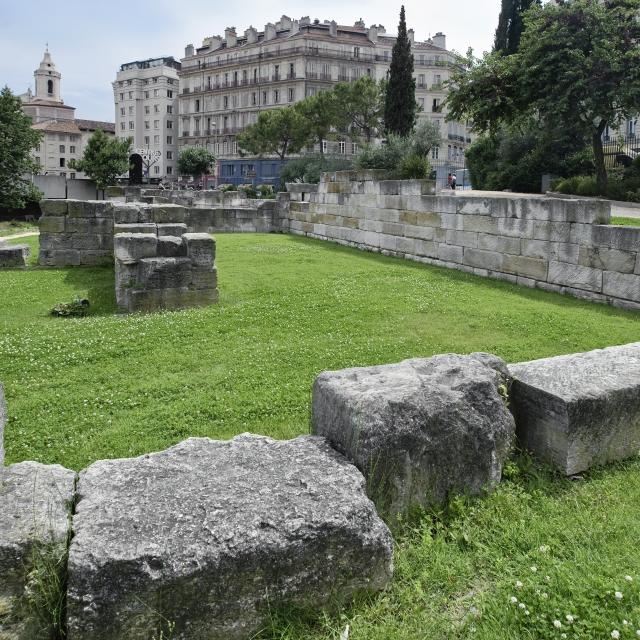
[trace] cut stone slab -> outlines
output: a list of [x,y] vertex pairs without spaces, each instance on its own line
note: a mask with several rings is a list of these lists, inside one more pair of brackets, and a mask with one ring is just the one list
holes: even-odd
[[30,253],[30,247],[27,245],[12,245],[0,245],[0,268],[26,267],[27,259]]
[[158,239],[156,234],[146,233],[121,233],[114,236],[114,248],[115,258],[125,264],[131,264],[137,262],[141,259],[154,256],[156,255]]
[[187,256],[192,260],[193,264],[199,267],[212,267],[214,263],[216,244],[213,237],[205,233],[185,233],[182,237],[186,244],[187,250]]
[[322,373],[316,379],[313,390],[312,432],[324,436],[365,474],[369,493],[381,511],[390,515],[444,502],[450,494],[463,493],[480,494],[494,487],[500,481],[503,463],[509,455],[514,438],[515,426],[505,400],[510,380],[505,363],[497,357],[487,354],[456,355],[448,354],[425,359],[414,359],[395,364]]
[[522,445],[544,460],[554,465],[567,475],[572,475],[585,471],[592,466],[636,456],[640,453],[640,342],[588,352],[544,359],[511,365],[509,369],[514,378],[511,396],[511,404],[516,420],[518,439]]
[[76,473],[58,465],[45,465],[34,462],[23,462],[0,469],[0,637],[12,640],[30,640],[41,637],[32,626],[33,621],[25,618],[22,602],[28,582],[28,575],[33,565],[33,558],[48,552],[64,554],[70,526],[69,515],[73,499]]
[[304,436],[287,442],[245,434],[224,442],[195,437],[164,451],[132,459],[99,461],[80,473],[73,539],[69,550],[68,603],[68,640],[147,639],[167,621],[175,625],[171,638],[195,640],[246,640],[280,607],[293,605],[321,607],[334,597],[348,597],[360,591],[378,591],[387,585],[392,575],[392,537],[365,493],[363,476],[322,438]]

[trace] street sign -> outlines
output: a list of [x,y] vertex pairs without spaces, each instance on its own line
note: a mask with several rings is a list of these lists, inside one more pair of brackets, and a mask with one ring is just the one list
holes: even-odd
[[134,153],[138,154],[142,157],[143,161],[156,160],[162,156],[162,152],[159,150],[153,150],[146,148],[140,148],[138,149],[134,149]]

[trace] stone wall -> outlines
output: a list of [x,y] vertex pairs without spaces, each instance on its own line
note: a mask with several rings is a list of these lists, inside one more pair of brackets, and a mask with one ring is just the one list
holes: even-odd
[[116,300],[120,309],[127,312],[148,311],[159,309],[175,309],[212,304],[218,302],[217,273],[215,262],[215,240],[208,234],[188,233],[185,223],[141,223],[137,224],[117,224],[114,241]]
[[[431,195],[432,183],[425,181],[380,181],[376,172],[339,172],[324,174],[317,193],[308,192],[294,184],[287,203],[281,206],[282,228],[293,233],[450,268],[632,309],[640,309],[640,228],[608,226],[611,205],[603,201],[495,194],[472,196],[460,192],[449,195]],[[301,193],[308,193],[308,199],[302,200]]]

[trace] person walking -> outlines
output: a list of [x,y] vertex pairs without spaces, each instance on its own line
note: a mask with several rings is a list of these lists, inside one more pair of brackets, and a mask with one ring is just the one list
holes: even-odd
[[451,189],[452,179],[452,175],[453,174],[449,173],[447,179],[447,186],[450,190]]
[[456,189],[457,177],[454,173],[452,176],[451,174],[451,189],[454,190]]

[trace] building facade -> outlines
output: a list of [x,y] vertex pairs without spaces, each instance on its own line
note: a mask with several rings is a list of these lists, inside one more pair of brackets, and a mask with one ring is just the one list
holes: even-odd
[[122,139],[132,137],[132,164],[141,163],[140,169],[143,176],[153,179],[163,179],[172,180],[177,178],[178,134],[178,72],[181,64],[172,57],[161,57],[122,64],[117,74],[116,80],[112,83],[115,103],[116,135]]
[[[197,145],[209,148],[219,160],[220,181],[242,181],[241,171],[251,171],[252,162],[243,162],[238,153],[236,135],[256,121],[261,111],[290,105],[340,82],[355,80],[366,75],[378,80],[386,77],[390,66],[392,49],[396,38],[387,34],[382,25],[368,27],[360,20],[353,27],[337,25],[335,21],[311,21],[307,16],[295,21],[283,15],[279,22],[267,24],[262,32],[250,27],[239,36],[234,27],[226,28],[224,36],[205,37],[201,47],[187,46],[181,63],[180,84],[179,146]],[[414,57],[417,101],[421,108],[420,118],[432,120],[442,131],[442,145],[433,151],[433,160],[448,160],[460,166],[464,164],[464,151],[471,141],[470,128],[464,123],[446,122],[445,85],[456,64],[456,55],[446,49],[446,37],[440,32],[426,42],[415,42],[413,29],[409,31]],[[349,156],[358,152],[358,143],[346,139],[326,142],[325,152]],[[226,167],[231,175],[224,175]]]
[[97,129],[101,129],[109,135],[114,135],[114,123],[80,119],[75,119],[75,108],[65,104],[61,96],[61,86],[62,74],[58,71],[47,48],[38,69],[34,72],[35,84],[35,95],[30,89],[21,96],[23,112],[32,119],[32,128],[41,132],[43,136],[40,143],[33,152],[33,157],[40,167],[39,174],[59,175],[71,178],[85,178],[84,173],[69,168],[69,161],[81,159],[89,139]]

